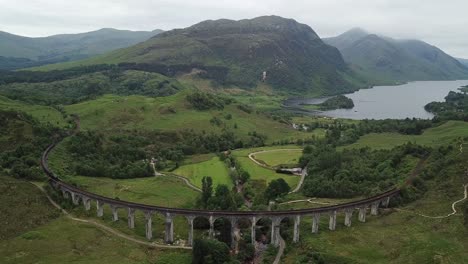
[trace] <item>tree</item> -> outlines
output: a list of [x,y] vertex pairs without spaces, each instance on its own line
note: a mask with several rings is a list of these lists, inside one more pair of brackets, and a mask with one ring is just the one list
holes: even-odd
[[219,184],[216,188],[215,195],[208,202],[208,208],[212,209],[221,210],[234,210],[238,208],[235,197],[226,185],[222,184]]
[[195,239],[192,251],[192,264],[206,264],[225,263],[230,261],[229,248],[226,244],[215,240],[199,239]]
[[290,187],[286,182],[284,179],[280,178],[270,182],[266,190],[265,191],[265,196],[268,200],[272,200],[278,197],[288,193],[290,191]]
[[212,182],[212,178],[210,177],[203,177],[202,180],[202,204],[205,209],[208,205],[208,202],[209,200],[212,196],[213,191]]

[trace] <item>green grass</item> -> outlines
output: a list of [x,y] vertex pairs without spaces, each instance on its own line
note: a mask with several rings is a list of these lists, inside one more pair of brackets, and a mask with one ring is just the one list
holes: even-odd
[[[236,157],[242,168],[248,172],[251,176],[251,180],[262,182],[266,185],[271,181],[279,178],[283,178],[288,184],[292,189],[297,185],[299,181],[299,177],[297,176],[276,173],[274,170],[264,168],[256,164],[248,158],[248,154],[259,151],[264,150],[268,150],[286,148],[291,148],[290,146],[277,146],[275,147],[271,147],[257,148],[238,150],[231,152]],[[292,148],[299,148],[297,146],[293,146]]]
[[[254,111],[250,114],[242,111],[234,104],[226,106],[224,110],[199,111],[192,109],[185,99],[188,91],[183,91],[175,95],[166,97],[153,98],[141,96],[128,96],[106,95],[96,99],[64,107],[68,113],[75,113],[81,117],[81,129],[108,130],[122,129],[163,130],[175,131],[189,128],[199,132],[204,131],[220,132],[224,127],[231,130],[241,138],[247,138],[249,132],[256,131],[267,136],[267,142],[288,139],[309,138],[314,133],[307,133],[294,130],[287,125],[276,121]],[[218,127],[209,122],[214,116],[223,121],[223,126]],[[229,120],[224,117],[230,113],[233,118]]]
[[255,154],[253,157],[257,160],[266,164],[269,166],[274,167],[280,165],[294,165],[298,164],[299,160],[299,159],[302,155],[302,149],[298,149],[296,150],[277,150]]
[[188,178],[191,183],[200,188],[202,184],[201,185],[202,178],[206,176],[210,176],[213,180],[213,185],[216,186],[220,184],[225,184],[230,188],[234,187],[232,181],[229,175],[229,171],[224,162],[219,159],[219,157],[215,156],[208,160],[196,163],[184,165],[175,170],[174,173]]
[[146,178],[118,180],[107,178],[99,178],[79,176],[68,177],[71,182],[75,183],[87,190],[94,193],[113,198],[140,203],[169,207],[192,208],[198,193],[190,188],[181,180],[167,176],[162,176]]
[[[431,216],[443,216],[452,212],[451,204],[463,197],[463,189],[462,185],[468,183],[463,170],[468,164],[466,159],[460,159],[463,164],[452,164],[445,167],[444,176],[425,181],[428,190],[422,198],[399,209],[410,211],[400,211],[393,209],[381,210],[380,216],[373,216],[367,215],[366,223],[357,222],[357,213],[353,214],[352,227],[345,227],[343,214],[339,213],[337,231],[328,231],[328,216],[322,216],[319,235],[309,233],[311,222],[310,217],[302,218],[301,223],[301,242],[293,246],[289,245],[283,263],[297,263],[296,261],[309,253],[316,252],[322,254],[325,258],[327,263],[455,263],[468,263],[468,241],[466,237],[466,228],[463,224],[463,216],[459,214],[444,219],[432,219],[422,217],[414,213],[419,213]],[[461,212],[461,204],[457,204],[457,210]]]
[[370,147],[376,149],[388,149],[410,142],[414,142],[418,144],[429,146],[439,146],[446,145],[457,139],[468,135],[468,122],[456,121],[448,121],[443,125],[425,130],[422,135],[404,135],[396,133],[373,133],[362,136],[356,143],[347,146],[344,148],[353,148]]
[[39,226],[47,223],[59,215],[58,211],[51,205],[49,203],[47,199],[38,188],[28,182],[19,180],[9,177],[0,175],[0,224],[2,227],[0,230],[0,239],[2,240],[14,237],[29,231]]
[[60,112],[53,108],[48,106],[32,105],[24,103],[23,102],[9,99],[3,96],[0,96],[0,110],[22,111],[32,116],[42,123],[49,123],[55,126],[64,127],[68,125],[66,121]]
[[61,217],[46,225],[44,225],[34,230],[34,235],[26,235],[7,240],[0,241],[0,262],[5,264],[10,263],[14,264],[19,263],[109,263],[115,264],[122,263],[191,263],[191,252],[187,250],[161,249],[155,249],[146,247],[117,237],[88,224],[73,221],[64,217]]

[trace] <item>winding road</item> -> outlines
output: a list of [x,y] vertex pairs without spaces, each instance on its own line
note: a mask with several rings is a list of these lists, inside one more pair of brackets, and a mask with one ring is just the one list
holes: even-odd
[[457,212],[456,208],[456,204],[457,204],[467,199],[468,197],[468,184],[466,184],[462,187],[464,187],[464,196],[463,198],[452,203],[451,207],[452,211],[451,213],[443,216],[430,216],[423,214],[418,213],[413,211],[403,209],[395,208],[395,210],[403,212],[412,213],[425,218],[436,219],[440,219],[447,218],[456,214]]
[[113,235],[135,243],[154,248],[161,248],[180,249],[184,249],[191,250],[191,247],[177,246],[168,245],[164,244],[159,244],[152,242],[143,241],[122,233],[103,224],[99,223],[95,221],[84,219],[73,217],[69,212],[64,209],[52,199],[44,189],[43,187],[36,183],[29,182],[38,188],[47,198],[52,205],[58,209],[69,219],[74,221],[88,224],[93,225],[96,227]]
[[[274,149],[272,150],[267,150],[259,151],[251,153],[248,155],[249,159],[259,166],[269,169],[273,170],[275,169],[271,167],[256,160],[254,156],[257,154],[262,153],[272,152],[281,151],[302,151],[302,149]],[[291,191],[288,193],[294,193],[299,191],[303,184],[304,180],[307,175],[307,167],[306,167],[302,170],[301,175],[301,177],[296,187]]]

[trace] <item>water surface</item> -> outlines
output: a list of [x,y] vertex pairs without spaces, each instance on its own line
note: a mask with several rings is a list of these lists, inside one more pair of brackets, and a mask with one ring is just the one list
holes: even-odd
[[[461,86],[468,85],[468,80],[459,80],[457,81],[419,81],[397,86],[376,86],[370,89],[363,89],[353,93],[345,95],[353,100],[355,107],[352,109],[340,109],[328,111],[309,111],[308,114],[339,118],[360,119],[384,119],[388,118],[395,119],[416,118],[429,119],[434,116],[425,110],[424,106],[433,101],[444,101],[445,96],[451,91],[457,91]],[[299,107],[303,104],[319,104],[328,98],[312,98],[308,99],[300,98],[293,98],[285,101],[284,104],[291,107]]]

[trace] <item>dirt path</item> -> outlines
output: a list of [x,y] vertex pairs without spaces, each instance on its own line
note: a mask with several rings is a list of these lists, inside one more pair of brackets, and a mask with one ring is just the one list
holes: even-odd
[[100,223],[90,220],[73,217],[69,212],[64,209],[54,201],[40,185],[35,183],[31,183],[44,193],[44,194],[52,205],[61,211],[67,218],[72,220],[78,222],[84,223],[96,226],[96,227],[118,237],[122,238],[135,243],[150,247],[157,248],[183,249],[191,250],[191,247],[177,246],[173,246],[153,243],[137,239],[128,235],[122,233],[118,231]]
[[[261,153],[273,152],[278,151],[303,151],[300,149],[275,149],[273,150],[265,150],[251,153],[248,155],[249,159],[259,166],[269,169],[273,170],[275,169],[271,167],[262,163],[261,163],[254,158],[254,155]],[[304,180],[307,175],[307,167],[303,169],[301,173],[301,177],[299,182],[294,189],[290,192],[288,193],[294,193],[299,191],[303,184]]]
[[280,239],[279,243],[280,241],[278,252],[274,261],[273,264],[277,264],[281,263],[281,258],[284,252],[285,246],[285,242],[283,238],[282,238],[280,234],[279,237],[279,241]]
[[404,212],[411,213],[418,215],[422,217],[433,219],[440,219],[447,218],[456,214],[457,213],[456,206],[459,203],[467,199],[468,197],[468,184],[466,184],[462,187],[464,187],[464,196],[463,198],[452,203],[451,207],[452,211],[451,213],[443,216],[430,216],[423,214],[418,213],[413,211],[402,209],[395,208],[395,210]]
[[274,152],[277,151],[303,151],[300,149],[274,149],[272,150],[265,150],[251,153],[248,155],[249,159],[253,161],[255,163],[260,166],[268,169],[272,169],[275,170],[273,168],[267,165],[261,163],[256,160],[253,156],[260,153]]
[[311,201],[317,198],[309,198],[311,199],[298,200],[294,200],[281,203],[279,203],[279,205],[295,203],[304,202],[308,202],[312,204],[329,205],[336,205],[336,203],[322,202],[317,202]]
[[305,178],[308,174],[308,167],[306,167],[302,170],[301,175],[301,177],[299,182],[295,188],[295,189],[290,192],[291,193],[295,193],[299,191],[303,184]]
[[159,176],[174,177],[179,179],[185,182],[186,185],[190,188],[198,192],[202,192],[202,190],[194,185],[186,178],[185,177],[174,174],[171,175],[171,176],[160,173],[156,171],[154,162],[150,162],[154,171],[154,173],[155,177]]
[[202,190],[194,185],[186,178],[182,176],[174,174],[171,175],[173,176],[164,175],[166,174],[161,174],[162,176],[173,177],[180,179],[185,182],[187,186],[194,190],[198,192],[202,192]]

